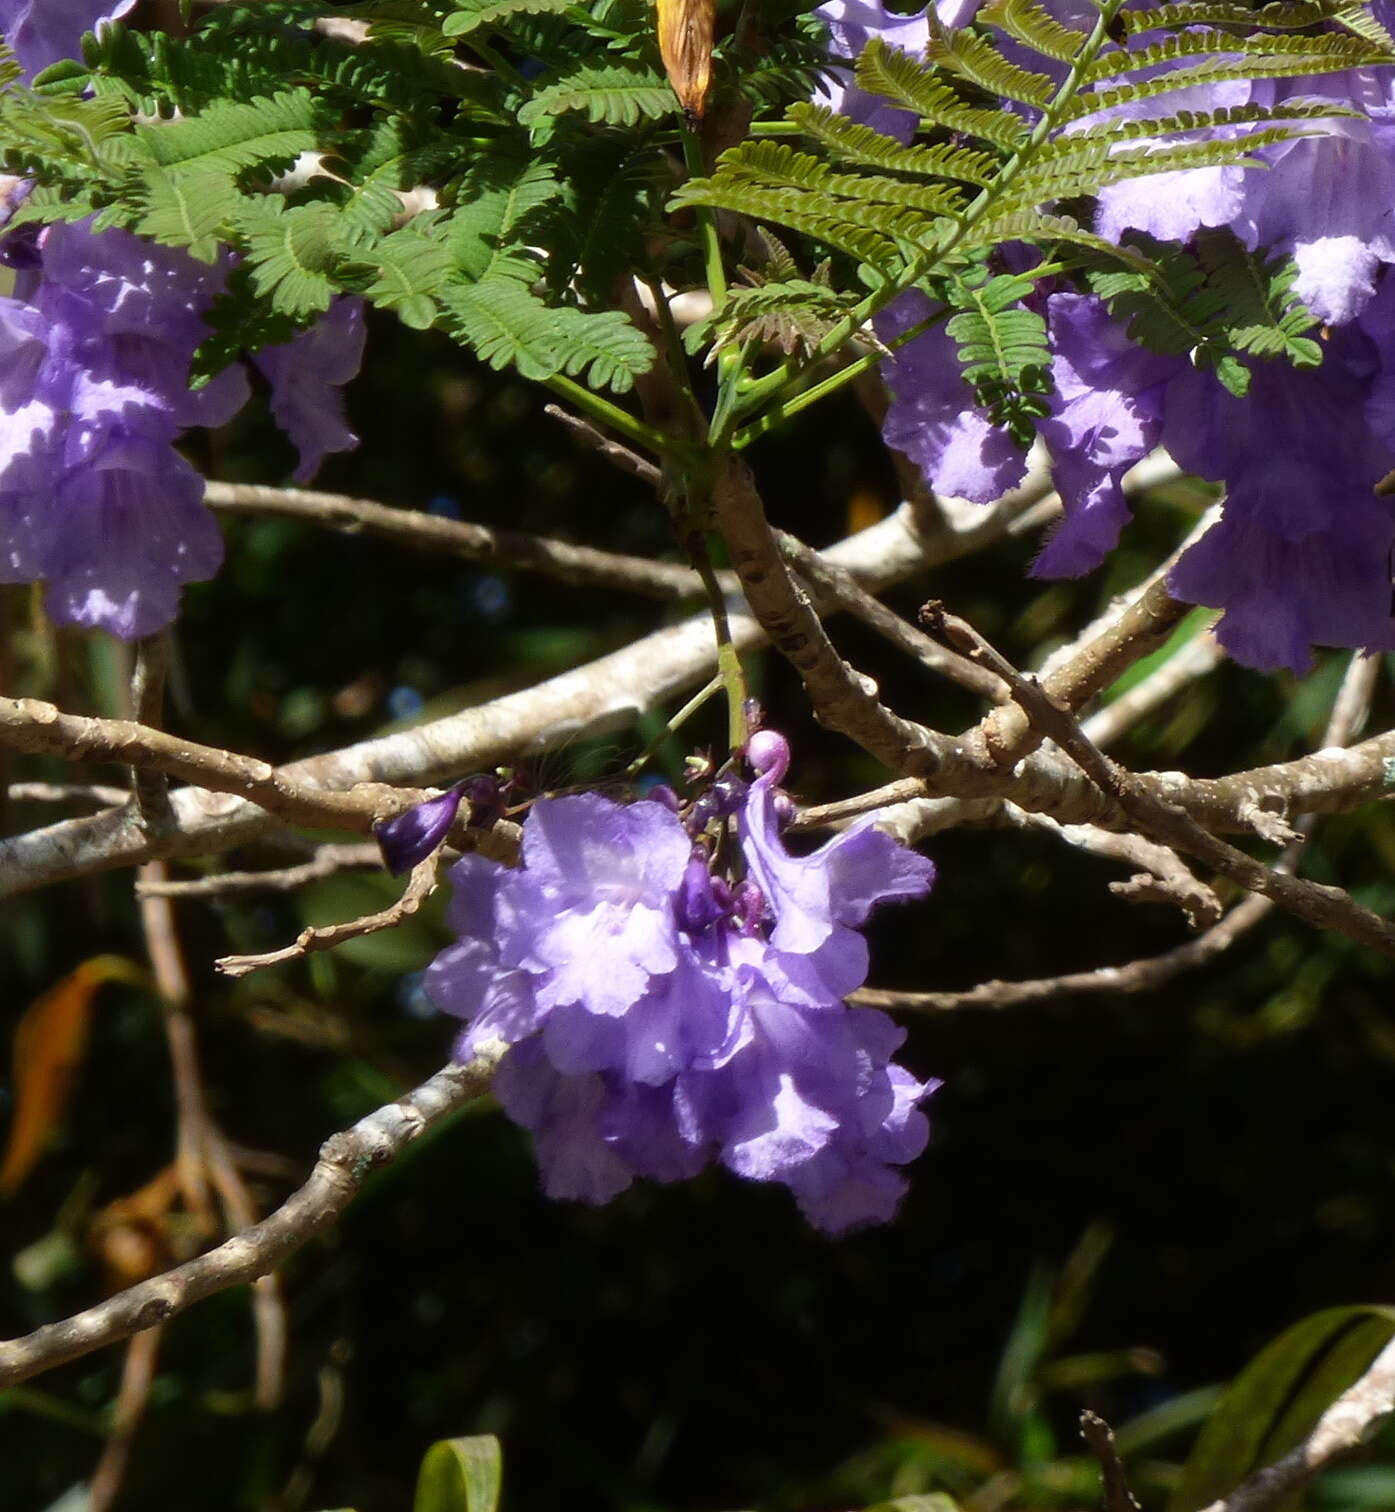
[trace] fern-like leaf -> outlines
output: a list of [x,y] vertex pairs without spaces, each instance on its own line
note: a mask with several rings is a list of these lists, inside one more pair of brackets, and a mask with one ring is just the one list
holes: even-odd
[[[1056,84],[1049,76],[1029,71],[1004,58],[988,38],[967,29],[949,31],[933,24],[926,54],[927,63],[938,64],[960,75],[991,95],[1016,101],[1038,108],[1044,107],[1056,93]],[[1083,38],[1077,38],[1076,50]]]
[[1059,62],[1072,62],[1080,50],[1085,34],[1061,24],[1036,0],[992,0],[979,10],[975,18],[978,24],[998,27],[1036,53]]
[[496,370],[512,365],[525,377],[541,382],[560,373],[584,374],[593,387],[609,387],[618,392],[626,391],[652,364],[654,353],[646,338],[618,311],[593,314],[545,305],[522,284],[511,279],[493,278],[476,283],[450,282],[442,292],[450,329]]
[[1020,118],[1007,111],[971,106],[935,70],[922,67],[914,58],[874,37],[858,57],[855,80],[862,89],[891,99],[947,132],[968,134],[1010,151],[1020,146],[1028,137],[1028,127]]
[[723,348],[754,342],[773,345],[787,356],[814,349],[820,340],[856,302],[856,295],[839,292],[815,280],[791,278],[758,286],[733,290],[718,311],[689,327],[684,336],[685,347],[694,354],[711,345],[708,362]]
[[842,162],[896,172],[946,178],[983,187],[990,183],[1000,161],[990,153],[951,144],[936,144],[907,146],[824,106],[799,103],[791,108],[788,118]]
[[642,119],[660,119],[677,114],[679,105],[664,75],[642,62],[631,58],[602,63],[586,60],[540,81],[534,95],[518,112],[519,123],[529,127],[548,117],[578,110],[595,123],[622,126],[634,126]]
[[177,121],[137,125],[136,134],[155,163],[172,172],[235,173],[254,166],[268,172],[290,169],[300,154],[315,149],[329,125],[327,109],[306,90],[297,89],[245,102],[225,101],[212,105],[200,113]]
[[270,301],[273,310],[296,318],[328,309],[336,289],[330,274],[337,259],[338,216],[333,206],[321,201],[291,208],[270,196],[244,202],[236,217],[236,226],[245,238],[253,285],[258,293]]
[[1001,275],[984,282],[955,281],[951,299],[960,309],[946,324],[946,330],[956,344],[965,379],[974,387],[980,405],[985,408],[994,424],[1005,427],[1019,446],[1029,447],[1035,435],[1035,422],[1049,411],[1046,396],[1051,390],[1049,338],[1044,318],[1035,311],[1021,307],[1019,301],[1032,291],[1033,279],[1018,275]]
[[442,29],[447,38],[462,36],[482,26],[494,26],[514,15],[565,12],[576,0],[453,0],[457,8],[445,18]]

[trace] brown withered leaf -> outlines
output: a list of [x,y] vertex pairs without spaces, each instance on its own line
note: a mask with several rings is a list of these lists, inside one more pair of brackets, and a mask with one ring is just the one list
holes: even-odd
[[702,119],[711,82],[711,65],[715,30],[716,0],[657,0],[660,53],[668,79],[686,115],[695,122]]
[[100,986],[117,980],[142,986],[149,980],[140,967],[123,957],[104,954],[83,963],[29,1005],[16,1028],[13,1053],[13,1073],[16,1101],[4,1158],[0,1165],[0,1199],[12,1196],[29,1174],[64,1114],[75,1074],[85,1049],[93,999]]

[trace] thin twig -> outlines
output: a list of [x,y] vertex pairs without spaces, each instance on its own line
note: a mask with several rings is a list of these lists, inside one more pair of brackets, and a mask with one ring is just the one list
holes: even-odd
[[108,1512],[119,1493],[126,1472],[135,1435],[147,1407],[154,1380],[162,1329],[154,1328],[133,1337],[128,1343],[109,1436],[93,1474],[85,1506],[87,1512]]
[[415,913],[437,885],[439,853],[434,852],[413,869],[406,888],[399,899],[384,910],[353,920],[327,926],[305,928],[291,945],[268,953],[229,956],[217,959],[214,964],[221,973],[238,979],[256,970],[302,958],[306,955],[331,948],[348,940],[393,927]]
[[257,871],[227,872],[186,880],[152,881],[142,877],[135,884],[136,895],[178,898],[218,897],[232,894],[261,891],[288,892],[347,870],[382,869],[382,854],[376,843],[362,844],[325,844],[318,847],[312,859],[294,866]]
[[863,988],[848,999],[855,1004],[891,1011],[940,1012],[971,1008],[1001,1009],[1039,1004],[1072,995],[1093,996],[1122,995],[1152,991],[1218,957],[1272,910],[1270,899],[1251,894],[1205,933],[1161,954],[1119,965],[1051,977],[1016,981],[990,981],[961,992],[916,992]]
[[[136,722],[154,729],[163,728],[165,691],[171,656],[172,638],[169,630],[165,629],[138,641],[135,646],[130,691],[131,715]],[[149,830],[159,831],[169,826],[172,816],[168,791],[168,778],[163,772],[136,766],[132,772],[133,791],[142,824]]]
[[1080,1421],[1082,1437],[1100,1465],[1103,1495],[1102,1500],[1103,1512],[1141,1512],[1140,1505],[1133,1495],[1115,1443],[1113,1431],[1105,1420],[1087,1409],[1082,1413]]
[[347,534],[367,533],[411,547],[504,567],[537,572],[574,585],[626,591],[663,599],[694,597],[703,591],[699,579],[685,567],[508,530],[502,530],[348,496],[305,490],[209,481],[205,489],[205,503],[217,511],[298,519]]
[[1201,1512],[1269,1512],[1285,1502],[1339,1456],[1360,1445],[1375,1424],[1395,1411],[1395,1338],[1380,1351],[1365,1373],[1324,1411],[1311,1433],[1283,1458],[1249,1476],[1236,1490],[1204,1507]]
[[558,405],[550,403],[544,406],[544,413],[562,424],[575,435],[584,447],[596,452],[612,464],[657,490],[662,481],[662,471],[658,466],[615,441],[583,418],[563,409]]
[[833,601],[931,671],[953,681],[989,702],[1000,703],[1008,696],[1002,681],[968,659],[943,647],[862,588],[850,574],[834,566],[819,553],[784,531],[775,533],[782,553],[804,580],[817,601]]
[[87,1310],[0,1345],[0,1390],[162,1323],[210,1295],[268,1274],[343,1213],[372,1171],[392,1161],[408,1145],[441,1120],[485,1092],[504,1047],[497,1044],[468,1065],[450,1065],[399,1100],[375,1111],[326,1142],[307,1181],[267,1218],[205,1253],[163,1274],[126,1289]]
[[8,798],[12,802],[92,804],[101,807],[120,807],[128,802],[131,796],[128,790],[107,785],[72,783],[20,782],[11,784],[8,790]]
[[[978,1007],[994,1009],[1031,1005],[1073,995],[1119,995],[1157,990],[1183,973],[1199,968],[1224,953],[1274,909],[1272,898],[1252,893],[1199,937],[1153,957],[1139,959],[1122,965],[1022,981],[989,981],[963,992],[899,992],[865,988],[851,1000],[887,1010],[936,1012]],[[1365,720],[1379,668],[1378,660],[1354,654],[1334,704],[1321,744],[1324,748],[1342,746]],[[1296,866],[1302,845],[1291,841],[1273,869],[1284,872]],[[1012,816],[993,812],[965,814],[958,822],[996,823]],[[1315,814],[1301,815],[1297,826],[1305,832],[1314,828]],[[1055,824],[1038,816],[1023,815],[1025,822]],[[950,800],[920,800],[921,805],[954,803]],[[924,832],[917,826],[910,836],[912,840]],[[1000,810],[1012,810],[1012,805],[998,805]]]

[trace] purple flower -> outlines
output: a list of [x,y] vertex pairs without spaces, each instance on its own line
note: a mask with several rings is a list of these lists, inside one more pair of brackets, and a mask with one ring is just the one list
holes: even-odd
[[899,1167],[917,1155],[929,1133],[918,1104],[932,1089],[890,1062],[903,1033],[879,1012],[847,1009],[841,998],[864,979],[867,952],[855,928],[880,900],[923,895],[934,873],[930,863],[861,825],[805,857],[790,857],[777,837],[773,796],[789,756],[782,737],[763,732],[752,740],[757,771],[740,812],[741,859],[751,875],[737,880],[714,872],[709,851],[694,846],[680,816],[659,802],[618,805],[594,794],[536,801],[524,826],[523,867],[515,871],[471,855],[455,867],[450,922],[460,938],[428,970],[427,988],[439,1007],[468,1021],[456,1050],[463,1059],[496,1038],[509,1046],[496,1085],[507,1113],[532,1131],[546,1189],[553,1196],[603,1202],[638,1178],[684,1180],[715,1159],[743,1177],[787,1184],[810,1220],[831,1233],[891,1217],[905,1186]]
[[[1395,262],[1395,83],[1389,68],[1289,80],[1232,81],[1182,90],[1174,103],[1192,110],[1251,103],[1267,106],[1302,98],[1328,100],[1360,115],[1304,121],[1302,135],[1255,151],[1264,167],[1225,166],[1159,174],[1107,186],[1099,193],[1098,232],[1117,241],[1130,227],[1166,240],[1185,240],[1202,227],[1230,227],[1247,248],[1292,255],[1299,269],[1294,290],[1320,319],[1334,325],[1352,320],[1374,294],[1377,269]],[[1244,128],[1226,128],[1206,135],[1244,138]]]
[[33,75],[59,60],[76,54],[81,36],[104,22],[122,17],[134,7],[135,0],[0,0],[0,34],[26,72]]
[[[973,388],[964,378],[954,342],[940,323],[901,347],[882,367],[892,399],[883,424],[884,440],[909,458],[939,492],[979,503],[991,503],[1021,482],[1026,472],[1026,458],[1005,430],[997,428],[978,404]],[[892,302],[873,322],[880,339],[889,342],[929,316],[935,309],[927,296],[913,289]]]
[[357,375],[362,361],[365,337],[362,301],[341,296],[322,319],[288,343],[262,349],[251,359],[270,382],[272,415],[300,452],[300,462],[294,475],[298,482],[309,482],[327,454],[352,449],[359,439],[346,425],[342,387]]
[[129,638],[150,634],[175,616],[181,584],[210,577],[221,562],[222,542],[216,524],[202,505],[202,481],[172,447],[182,427],[192,423],[220,424],[246,399],[245,379],[233,370],[193,395],[185,386],[189,363],[203,330],[199,315],[221,284],[222,272],[114,229],[96,237],[83,226],[59,224],[42,233],[38,267],[20,274],[15,297],[0,300],[0,341],[8,357],[0,401],[0,581],[47,580],[49,609],[58,622],[100,627]]

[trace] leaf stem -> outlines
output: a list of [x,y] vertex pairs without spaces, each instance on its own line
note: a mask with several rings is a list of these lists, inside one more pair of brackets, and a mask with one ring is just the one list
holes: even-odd
[[656,455],[661,455],[670,449],[670,440],[659,430],[582,385],[561,374],[556,374],[544,381],[548,388],[597,420],[611,427]]
[[728,737],[730,750],[734,752],[744,748],[748,735],[746,713],[747,693],[744,674],[732,635],[724,597],[713,566],[706,532],[693,530],[688,537],[687,546],[692,565],[702,578],[714,627],[717,644],[718,679],[726,694],[728,713]]

